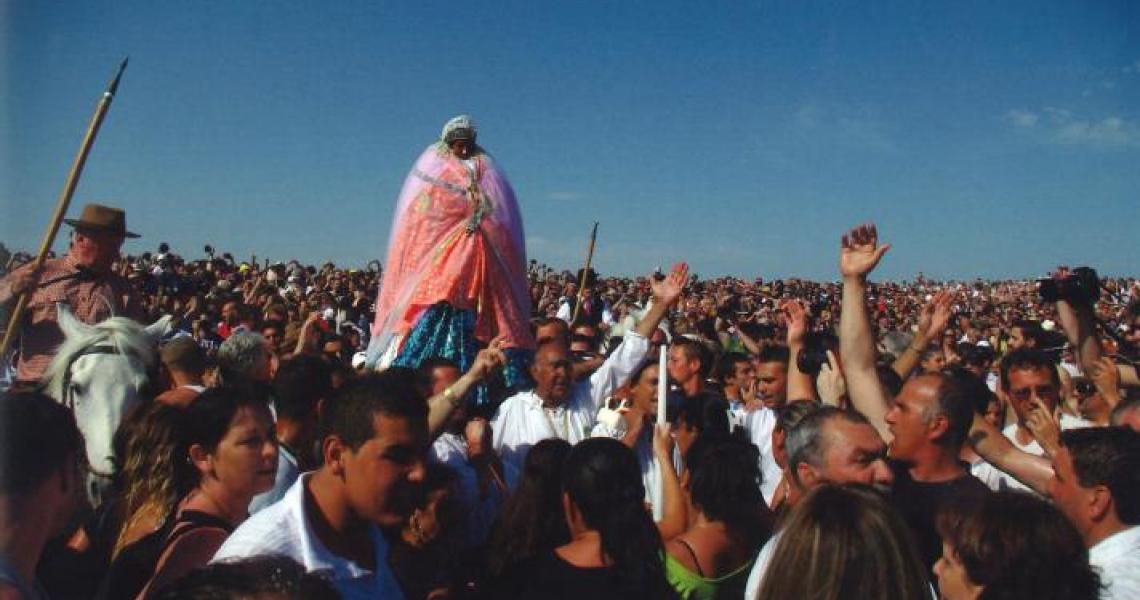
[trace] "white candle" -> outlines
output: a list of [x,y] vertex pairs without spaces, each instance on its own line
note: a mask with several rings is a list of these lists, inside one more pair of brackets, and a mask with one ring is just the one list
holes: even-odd
[[667,353],[667,348],[664,344],[660,347],[659,362],[657,398],[658,402],[656,423],[663,426],[666,422],[666,411],[667,373],[666,361]]

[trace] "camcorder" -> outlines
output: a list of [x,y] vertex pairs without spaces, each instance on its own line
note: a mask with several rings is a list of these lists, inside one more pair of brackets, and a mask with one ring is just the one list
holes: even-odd
[[820,373],[823,365],[828,364],[828,359],[825,348],[821,346],[810,346],[806,345],[799,352],[796,357],[796,363],[798,368],[801,372],[815,377]]
[[828,350],[835,350],[838,346],[838,340],[832,335],[826,332],[809,332],[805,337],[803,347],[795,357],[797,367],[800,371],[813,377],[817,377],[823,366],[830,363],[827,355]]
[[968,342],[963,342],[958,345],[957,351],[963,363],[969,365],[975,365],[987,367],[995,360],[996,356],[994,350],[988,346],[981,346]]
[[1095,270],[1089,267],[1080,267],[1073,269],[1072,273],[1063,278],[1045,278],[1037,280],[1039,296],[1043,301],[1053,303],[1064,300],[1074,303],[1089,304],[1096,302],[1100,295],[1100,280]]

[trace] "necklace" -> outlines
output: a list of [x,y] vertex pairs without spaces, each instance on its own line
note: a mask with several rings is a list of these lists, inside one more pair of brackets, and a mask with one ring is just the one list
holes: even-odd
[[562,407],[562,413],[563,429],[559,430],[551,416],[551,413],[557,412],[559,408],[553,408],[541,407],[542,413],[555,437],[569,441],[570,428],[569,421],[569,411]]

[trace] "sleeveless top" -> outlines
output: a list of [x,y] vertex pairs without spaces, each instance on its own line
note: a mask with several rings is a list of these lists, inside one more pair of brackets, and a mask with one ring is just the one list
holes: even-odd
[[[665,566],[666,578],[682,600],[712,600],[722,598],[731,598],[735,600],[743,597],[745,585],[755,559],[751,559],[733,571],[717,578],[709,578],[704,576],[703,572],[694,573],[667,552],[665,552]],[[678,540],[690,553],[699,571],[700,567],[695,554],[690,546],[682,540]]]
[[210,528],[222,529],[228,533],[232,533],[233,528],[227,521],[205,512],[193,510],[185,510],[176,518],[169,518],[162,527],[126,546],[114,559],[96,595],[96,600],[108,600],[137,597],[154,574],[159,560],[168,547],[182,536],[197,529]]

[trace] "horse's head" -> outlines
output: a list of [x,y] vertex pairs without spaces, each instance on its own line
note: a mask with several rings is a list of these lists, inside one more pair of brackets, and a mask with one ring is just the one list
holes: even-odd
[[148,369],[155,364],[157,340],[169,329],[170,317],[165,317],[145,328],[134,321],[123,317],[113,317],[95,325],[88,325],[78,320],[65,305],[57,305],[59,324],[65,337],[44,377],[49,395],[72,410],[85,440],[87,459],[94,474],[105,483],[113,471],[113,436],[126,413],[141,401],[141,392],[148,379]]

